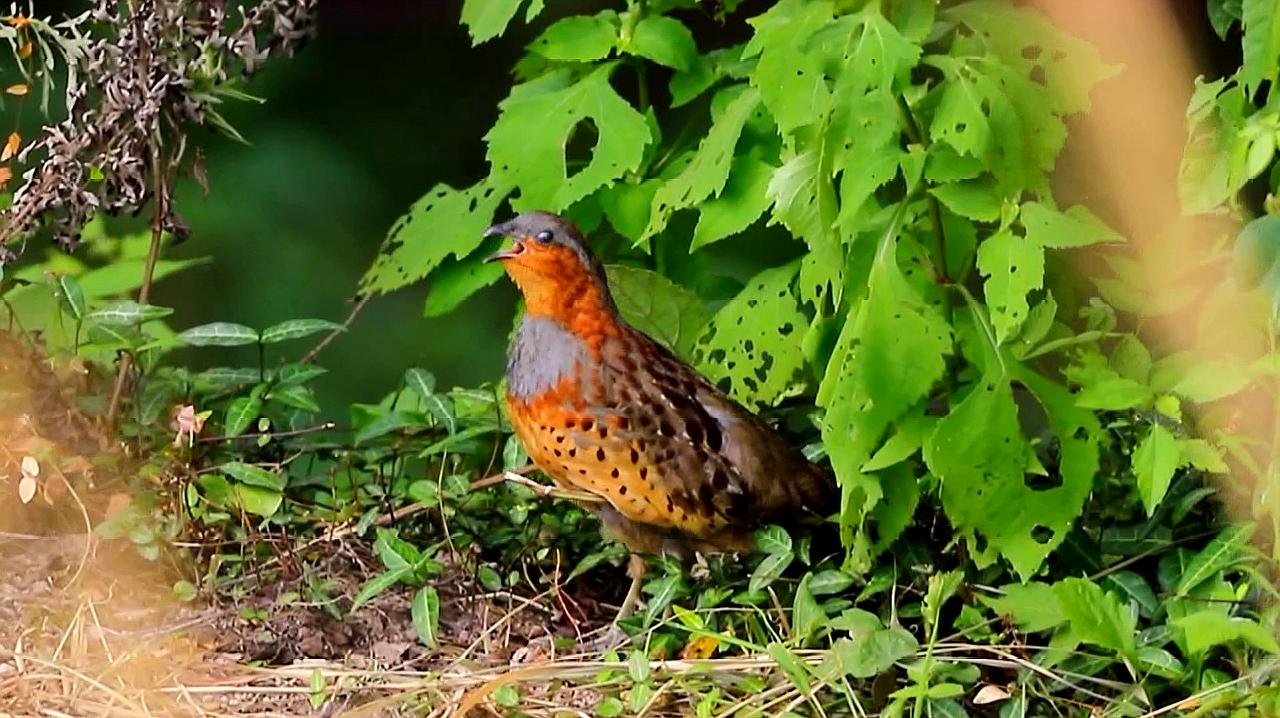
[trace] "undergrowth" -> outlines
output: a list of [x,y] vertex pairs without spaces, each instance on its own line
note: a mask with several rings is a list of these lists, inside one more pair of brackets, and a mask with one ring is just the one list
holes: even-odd
[[[66,501],[48,466],[74,494],[125,492],[132,498],[86,507],[101,538],[131,541],[141,555],[179,570],[173,593],[186,600],[236,597],[248,579],[305,575],[327,540],[366,540],[384,568],[334,611],[351,613],[388,590],[408,593],[418,640],[441,653],[442,580],[482,592],[576,600],[614,600],[625,551],[601,541],[592,514],[539,484],[505,417],[500,384],[445,389],[425,367],[408,367],[400,384],[338,416],[320,405],[311,383],[327,371],[322,355],[370,298],[427,279],[426,315],[443,315],[500,278],[482,229],[513,211],[543,209],[573,217],[605,260],[621,312],[834,469],[843,497],[829,536],[762,529],[757,555],[661,564],[645,588],[645,609],[624,623],[634,643],[599,662],[554,663],[468,684],[467,703],[516,712],[552,711],[552,694],[579,691],[601,717],[669,709],[716,717],[740,712],[874,715],[1267,715],[1277,713],[1274,571],[1280,515],[1277,493],[1275,298],[1280,239],[1270,197],[1255,207],[1241,190],[1276,190],[1278,11],[1265,0],[1209,1],[1207,14],[1219,34],[1243,42],[1243,64],[1233,76],[1197,83],[1180,181],[1185,214],[1229,216],[1245,229],[1166,233],[1155,261],[1082,203],[1064,206],[1050,182],[1073,115],[1089,112],[1089,89],[1120,70],[1033,10],[1000,1],[780,2],[748,14],[732,1],[709,7],[687,0],[637,0],[542,25],[514,70],[515,83],[486,139],[491,172],[468,187],[433,186],[391,231],[347,320],[285,317],[263,328],[222,321],[196,326],[146,300],[149,286],[194,264],[158,259],[177,225],[164,197],[179,163],[155,163],[152,231],[111,237],[98,220],[83,226],[81,255],[53,253],[5,269],[3,300],[10,332],[39,346],[50,364],[76,376],[78,411],[103,418],[101,452],[45,441],[9,442],[0,491],[34,505]],[[539,23],[541,0],[467,0],[461,16],[476,43],[501,42],[513,23]],[[172,359],[177,348],[251,347],[257,362],[194,372]],[[41,33],[70,36],[7,18],[18,59]],[[690,28],[721,22],[738,41],[714,48]],[[1192,327],[1190,343],[1170,342],[1155,329],[1171,316]],[[33,237],[21,213],[10,212],[9,237]],[[205,77],[225,98],[242,96],[217,73]],[[589,611],[564,608],[575,630]],[[1202,278],[1230,264],[1235,274]]]

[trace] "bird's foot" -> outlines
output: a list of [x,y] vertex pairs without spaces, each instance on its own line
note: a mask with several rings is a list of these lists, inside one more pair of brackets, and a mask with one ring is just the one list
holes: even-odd
[[630,638],[616,623],[612,623],[597,636],[593,638],[580,643],[580,648],[583,652],[591,654],[604,654],[622,647],[629,642]]

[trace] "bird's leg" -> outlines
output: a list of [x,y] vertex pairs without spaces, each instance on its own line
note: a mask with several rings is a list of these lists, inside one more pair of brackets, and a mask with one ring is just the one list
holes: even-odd
[[639,601],[644,580],[647,570],[647,565],[643,557],[638,554],[632,553],[629,559],[627,573],[631,580],[628,592],[613,622],[615,626],[621,621],[629,617],[634,612]]
[[603,653],[619,647],[626,642],[627,637],[618,624],[634,613],[639,601],[648,566],[641,555],[631,553],[627,570],[631,583],[623,603],[611,624],[601,636],[585,644],[584,648],[591,653]]

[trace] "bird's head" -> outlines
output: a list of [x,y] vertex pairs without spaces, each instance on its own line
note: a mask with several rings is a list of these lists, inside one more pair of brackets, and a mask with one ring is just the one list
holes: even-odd
[[589,250],[579,230],[569,221],[551,213],[533,211],[523,213],[508,221],[488,227],[484,236],[502,235],[512,238],[513,244],[490,256],[487,261],[499,261],[524,296],[527,313],[557,317],[577,306],[580,310],[585,304],[595,301],[612,312],[613,306],[603,268]]

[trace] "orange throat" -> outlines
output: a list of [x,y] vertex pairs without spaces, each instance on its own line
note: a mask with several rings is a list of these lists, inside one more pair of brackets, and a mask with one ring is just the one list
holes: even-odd
[[526,316],[541,317],[553,320],[587,343],[592,353],[597,356],[605,337],[619,337],[621,329],[605,289],[590,275],[578,268],[561,268],[555,274],[516,265],[508,266],[508,271],[523,295],[526,307]]

